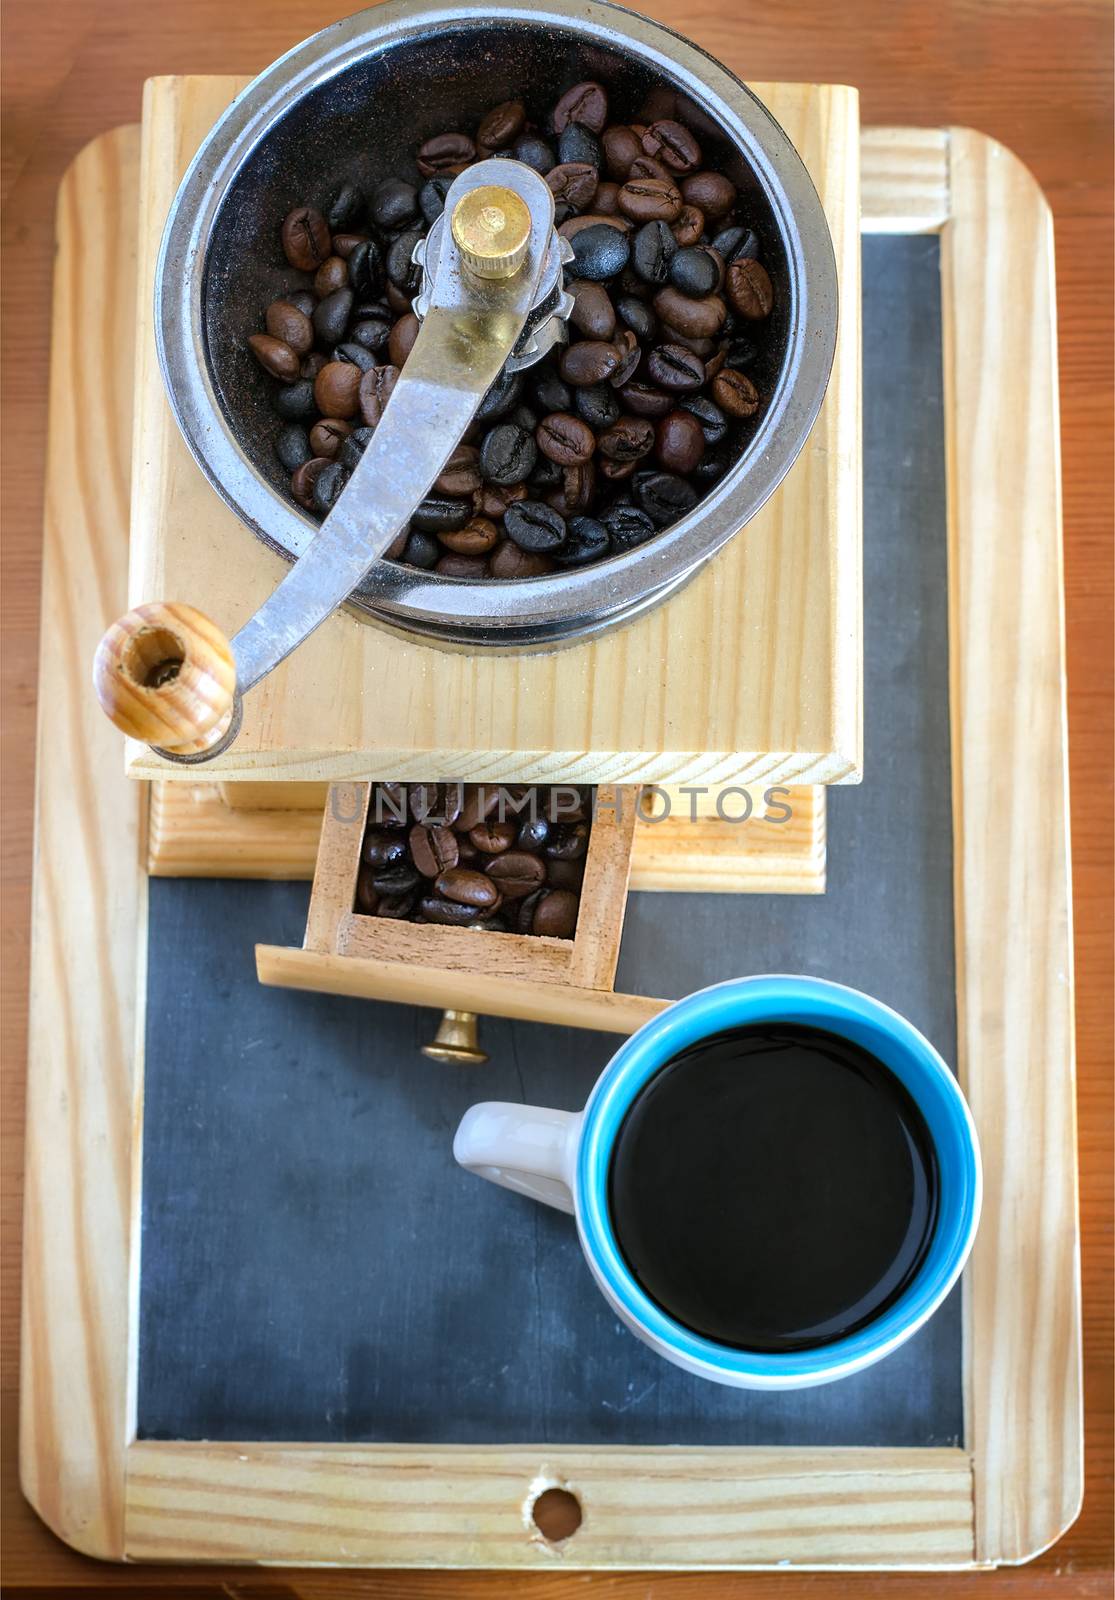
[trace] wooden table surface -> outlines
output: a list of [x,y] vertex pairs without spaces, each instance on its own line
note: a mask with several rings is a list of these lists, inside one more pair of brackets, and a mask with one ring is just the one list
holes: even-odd
[[853,1578],[829,1575],[538,1576],[163,1569],[100,1566],[73,1554],[43,1528],[22,1500],[17,1481],[20,1172],[24,1076],[31,818],[53,209],[60,174],[85,142],[114,125],[137,120],[146,76],[172,72],[251,73],[344,11],[297,0],[6,0],[3,62],[2,1483],[4,1589],[111,1587],[260,1596],[557,1596],[587,1591],[610,1599],[943,1593],[1110,1596],[1112,1584],[1112,15],[1109,0],[645,0],[642,9],[687,33],[745,77],[844,82],[860,87],[863,123],[972,126],[1009,144],[1032,167],[1054,207],[1058,264],[1075,910],[1087,1440],[1086,1498],[1080,1521],[1053,1550],[1027,1567],[989,1575]]

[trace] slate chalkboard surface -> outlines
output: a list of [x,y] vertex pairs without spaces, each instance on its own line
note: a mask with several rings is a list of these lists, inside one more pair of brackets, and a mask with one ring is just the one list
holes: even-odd
[[[436,1020],[428,1011],[260,988],[254,977],[254,943],[301,943],[308,897],[307,885],[151,880],[138,1407],[139,1437],[240,1440],[945,1446],[962,1434],[960,1293],[901,1351],[857,1378],[795,1395],[744,1394],[702,1383],[656,1358],[618,1324],[593,1286],[568,1218],[458,1171],[449,1151],[458,1117],[474,1099],[518,1099],[576,1109],[617,1042],[608,1036],[487,1018],[482,1027],[491,1062],[473,1070],[438,1065],[417,1054]],[[859,985],[901,1010],[952,1060],[956,1051],[938,242],[930,237],[864,239],[865,612],[865,783],[829,794],[828,894],[820,898],[634,894],[627,919],[616,988],[675,997],[722,978],[759,971],[809,972]]]

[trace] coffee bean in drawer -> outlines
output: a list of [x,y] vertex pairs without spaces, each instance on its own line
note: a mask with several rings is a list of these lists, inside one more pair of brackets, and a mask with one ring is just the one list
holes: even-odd
[[594,791],[590,788],[568,785],[447,784],[378,783],[372,786],[361,852],[353,910],[363,916],[422,924],[566,939],[574,938],[592,824]]

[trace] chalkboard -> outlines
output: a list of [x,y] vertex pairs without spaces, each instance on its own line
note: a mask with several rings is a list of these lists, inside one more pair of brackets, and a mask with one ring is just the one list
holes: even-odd
[[[153,879],[151,886],[143,1171],[138,1436],[222,1440],[939,1446],[960,1443],[962,1432],[960,1291],[908,1345],[875,1368],[841,1383],[796,1394],[736,1393],[687,1376],[644,1349],[611,1315],[585,1268],[570,1219],[458,1171],[449,1150],[457,1119],[475,1099],[515,1099],[576,1109],[617,1043],[612,1036],[486,1018],[487,1066],[463,1069],[427,1061],[416,1048],[433,1034],[434,1014],[391,1005],[262,989],[254,979],[254,943],[300,944],[308,901],[307,885]],[[616,988],[673,997],[725,977],[770,970],[820,974],[862,987],[902,1011],[952,1060],[956,1050],[947,661],[946,567],[938,242],[930,237],[867,238],[863,263],[865,501],[865,782],[828,795],[828,889],[825,897],[632,895]]]

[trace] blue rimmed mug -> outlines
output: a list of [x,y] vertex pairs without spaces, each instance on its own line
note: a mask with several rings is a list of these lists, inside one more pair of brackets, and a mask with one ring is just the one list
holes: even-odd
[[[670,1006],[624,1042],[599,1077],[582,1113],[495,1102],[477,1104],[464,1115],[454,1139],[454,1158],[468,1171],[574,1214],[584,1254],[597,1284],[617,1316],[641,1339],[672,1363],[705,1378],[734,1387],[771,1390],[809,1387],[853,1374],[883,1358],[912,1336],[938,1308],[957,1281],[973,1243],[981,1208],[982,1182],[979,1147],[971,1115],[957,1081],[935,1049],[908,1021],[883,1003],[849,987],[816,978],[773,975],[732,980],[701,990]],[[866,1326],[818,1348],[775,1353],[752,1352],[716,1343],[688,1329],[650,1299],[631,1273],[617,1245],[606,1200],[612,1147],[628,1109],[652,1078],[676,1056],[711,1035],[743,1026],[781,1023],[823,1028],[869,1051],[900,1080],[920,1110],[936,1153],[940,1202],[935,1230],[924,1259],[901,1295]]]

